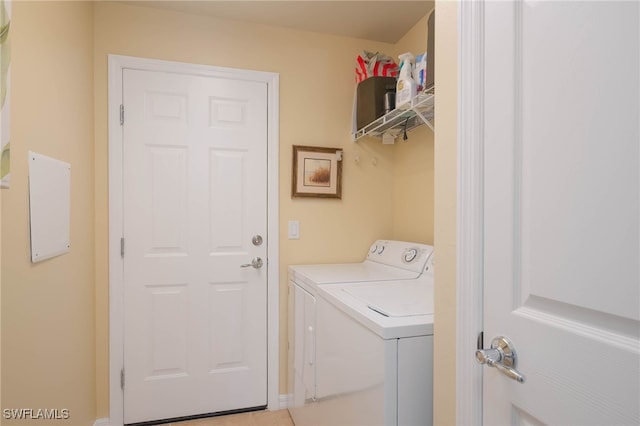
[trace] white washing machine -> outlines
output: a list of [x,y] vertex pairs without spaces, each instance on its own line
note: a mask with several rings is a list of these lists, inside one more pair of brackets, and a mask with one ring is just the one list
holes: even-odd
[[289,270],[289,389],[292,394],[289,410],[296,425],[428,425],[432,422],[433,285],[433,248],[427,245],[397,241],[377,241],[372,246],[364,262],[355,264],[311,265],[291,266]]

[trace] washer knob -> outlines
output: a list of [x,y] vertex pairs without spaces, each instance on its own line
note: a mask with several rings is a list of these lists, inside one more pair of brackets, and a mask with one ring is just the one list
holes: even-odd
[[417,258],[418,254],[418,250],[414,248],[410,249],[407,249],[403,254],[403,260],[405,263],[409,263],[413,261]]
[[378,248],[376,244],[373,244],[370,248],[370,253],[374,253],[377,251],[377,247]]
[[384,252],[385,248],[384,244],[383,246],[382,244],[378,249],[377,253],[380,254],[382,254]]

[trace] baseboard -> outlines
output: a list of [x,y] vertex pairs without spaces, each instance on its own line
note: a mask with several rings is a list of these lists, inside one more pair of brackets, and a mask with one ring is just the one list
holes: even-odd
[[98,419],[94,422],[94,426],[111,426],[111,424],[109,418],[99,418],[101,419]]
[[286,409],[289,407],[289,403],[292,399],[292,394],[281,394],[279,397],[279,409]]

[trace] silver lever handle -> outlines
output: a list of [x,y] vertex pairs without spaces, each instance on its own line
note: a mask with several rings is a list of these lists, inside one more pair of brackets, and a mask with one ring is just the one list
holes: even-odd
[[252,267],[256,269],[258,269],[262,267],[263,265],[263,261],[260,257],[256,257],[252,259],[251,263],[245,264],[240,265],[241,268]]
[[492,340],[491,349],[482,349],[476,351],[476,359],[481,364],[486,364],[497,369],[502,373],[520,383],[524,383],[525,379],[526,379],[524,375],[515,369],[517,359],[515,350],[511,342],[506,338],[502,336],[498,336]]

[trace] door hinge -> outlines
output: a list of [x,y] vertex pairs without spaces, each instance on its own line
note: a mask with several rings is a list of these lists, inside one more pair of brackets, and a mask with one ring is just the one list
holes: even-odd
[[125,372],[123,367],[121,370],[120,380],[121,378],[121,389],[124,390],[125,382]]
[[477,338],[477,349],[480,350],[484,349],[483,335],[483,331],[480,331]]
[[121,256],[123,259],[124,255],[124,248],[125,244],[123,236],[120,241],[120,248]]
[[124,107],[122,103],[120,106],[120,124],[123,125],[124,123]]

